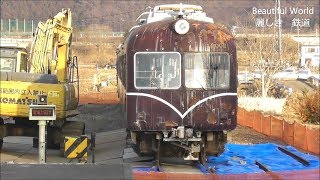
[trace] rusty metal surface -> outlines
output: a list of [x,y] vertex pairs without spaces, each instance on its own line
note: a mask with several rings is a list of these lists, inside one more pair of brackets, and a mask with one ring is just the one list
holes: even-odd
[[[168,20],[147,24],[133,30],[125,42],[121,53],[126,53],[127,64],[119,68],[120,71],[125,69],[127,74],[127,83],[123,83],[128,92],[137,92],[150,94],[161,98],[170,103],[182,114],[188,110],[193,105],[200,100],[216,94],[229,92],[236,93],[237,85],[236,74],[237,70],[236,53],[236,49],[233,37],[225,28],[214,24],[190,20],[190,29],[188,33],[184,35],[177,34],[173,29],[174,20]],[[134,84],[134,61],[133,57],[136,52],[147,52],[145,51],[156,52],[166,52],[177,51],[182,54],[188,52],[227,52],[230,56],[230,85],[229,89],[210,89],[206,90],[202,89],[187,89],[183,83],[184,75],[184,67],[182,64],[182,84],[180,88],[176,90],[143,90],[135,89]],[[215,108],[222,110],[226,107],[230,109],[237,110],[237,96],[221,97],[209,100],[199,105],[192,111],[183,118],[169,107],[161,102],[148,97],[136,96],[127,96],[128,127],[132,130],[162,130],[176,126],[190,126],[197,130],[208,131],[217,131],[230,129],[234,129],[236,125],[236,113],[230,116],[231,121],[216,122],[218,121],[210,112]],[[146,121],[136,121],[137,111],[146,113]]]

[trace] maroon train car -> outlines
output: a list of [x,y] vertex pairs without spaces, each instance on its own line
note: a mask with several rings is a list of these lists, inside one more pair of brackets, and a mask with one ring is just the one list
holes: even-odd
[[123,107],[132,141],[135,145],[135,150],[141,155],[156,155],[160,157],[176,157],[188,160],[200,160],[204,165],[207,155],[218,155],[224,151],[224,145],[227,141],[226,132],[235,128],[237,123],[237,64],[235,40],[228,30],[222,26],[213,23],[212,18],[207,17],[200,6],[190,5],[176,5],[172,4],[156,6],[152,11],[145,13],[148,19],[140,19],[140,24],[132,28],[122,44],[117,48],[117,60],[118,94]]

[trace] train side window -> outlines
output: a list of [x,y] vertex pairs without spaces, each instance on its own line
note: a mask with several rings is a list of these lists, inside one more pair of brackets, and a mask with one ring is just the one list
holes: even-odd
[[140,89],[178,89],[181,85],[181,57],[180,53],[176,52],[136,52],[134,59],[134,82],[135,88]]
[[230,74],[230,59],[228,53],[186,53],[184,57],[185,61],[185,84],[187,88],[218,89],[224,89],[229,88]]

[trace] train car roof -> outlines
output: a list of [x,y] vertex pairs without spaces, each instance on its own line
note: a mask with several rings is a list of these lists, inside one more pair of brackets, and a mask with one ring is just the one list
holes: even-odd
[[[198,5],[185,4],[179,3],[181,4],[169,4],[159,5],[154,7],[152,11],[151,9],[149,10],[151,11],[142,13],[137,19],[140,25],[146,23],[150,23],[163,20],[170,19],[175,19],[179,16],[181,16],[185,19],[190,19],[202,21],[212,23],[214,23],[213,18],[208,17],[204,11],[203,11],[202,7]],[[143,18],[141,17],[147,16],[147,19]]]
[[159,11],[170,10],[179,11],[181,8],[186,11],[203,11],[202,7],[198,5],[182,4],[166,4],[164,5],[159,5],[154,7],[154,12]]

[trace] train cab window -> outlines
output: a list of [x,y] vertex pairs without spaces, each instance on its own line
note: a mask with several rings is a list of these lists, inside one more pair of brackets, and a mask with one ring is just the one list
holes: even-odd
[[184,63],[185,69],[185,86],[188,88],[217,89],[224,89],[229,88],[230,68],[230,59],[228,53],[187,53],[184,55],[185,65]]
[[176,52],[136,52],[134,59],[134,65],[135,63],[134,70],[135,74],[134,80],[134,84],[137,89],[178,89],[181,85],[181,57],[180,53]]

